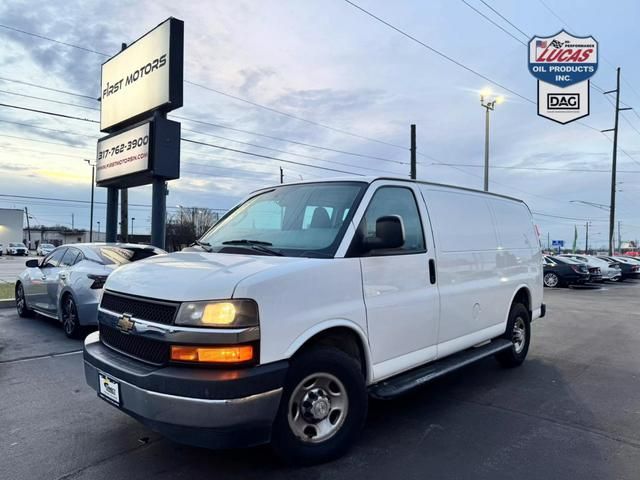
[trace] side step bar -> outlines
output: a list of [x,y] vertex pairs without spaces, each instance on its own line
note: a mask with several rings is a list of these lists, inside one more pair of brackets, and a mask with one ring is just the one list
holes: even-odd
[[413,389],[469,364],[507,349],[512,348],[513,343],[506,339],[496,339],[480,347],[471,348],[401,374],[383,381],[370,387],[369,392],[372,397],[380,399],[390,399],[408,392]]

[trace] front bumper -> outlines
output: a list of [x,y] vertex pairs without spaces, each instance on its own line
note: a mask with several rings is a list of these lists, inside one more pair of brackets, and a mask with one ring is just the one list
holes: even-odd
[[283,362],[234,370],[176,366],[157,367],[140,362],[118,353],[100,343],[98,331],[86,337],[84,348],[84,364],[86,381],[94,390],[99,391],[98,374],[102,373],[120,383],[120,409],[154,430],[177,442],[210,448],[224,448],[250,446],[269,442],[271,433],[271,426],[278,410],[288,363]]

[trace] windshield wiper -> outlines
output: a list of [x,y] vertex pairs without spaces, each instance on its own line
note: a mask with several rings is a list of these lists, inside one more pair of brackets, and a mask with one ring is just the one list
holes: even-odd
[[194,243],[199,246],[202,247],[205,251],[210,252],[211,250],[210,246],[211,247],[210,243],[198,240],[197,238]]
[[239,239],[237,240],[231,240],[222,242],[223,245],[234,245],[247,246],[253,249],[270,255],[279,256],[283,256],[283,254],[272,249],[267,247],[272,246],[272,243],[258,240]]

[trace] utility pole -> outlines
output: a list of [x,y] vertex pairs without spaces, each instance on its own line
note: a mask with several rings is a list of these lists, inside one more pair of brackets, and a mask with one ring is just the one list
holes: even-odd
[[617,67],[616,84],[616,89],[614,90],[604,92],[604,94],[616,93],[615,115],[614,128],[610,129],[602,130],[603,134],[605,132],[614,131],[612,162],[611,189],[609,228],[609,255],[613,255],[614,247],[615,210],[616,192],[616,180],[617,158],[618,129],[619,121],[619,112],[623,110],[628,110],[632,108],[620,108],[620,67]]
[[588,255],[588,247],[589,229],[589,221],[587,221],[586,224],[586,228],[585,247],[585,254]]
[[622,240],[621,239],[621,221],[618,221],[618,251],[620,254]]
[[410,140],[411,144],[410,151],[410,178],[415,180],[417,177],[417,171],[416,148],[416,125],[411,123],[410,130]]
[[28,242],[27,246],[29,250],[31,247],[31,243],[30,226],[28,210],[28,209],[25,205],[25,213],[27,225],[28,241]]
[[92,163],[91,160],[85,159],[84,161],[88,163],[92,168],[91,192],[91,197],[90,218],[90,222],[89,241],[92,242],[93,240],[93,226],[94,204],[94,198],[95,176],[95,164]]
[[71,221],[72,226],[72,230],[75,230],[74,217],[74,213],[71,214],[72,219],[72,223]]
[[480,92],[481,107],[485,108],[485,135],[484,158],[484,191],[489,192],[489,143],[490,121],[490,111],[494,111],[496,104],[501,104],[504,100],[502,96],[494,97],[493,100],[487,100],[487,98],[492,96],[491,92],[487,89],[485,89]]
[[282,167],[279,167],[280,173],[280,184],[284,184],[283,183],[284,176],[283,169]]
[[550,234],[548,231],[547,238],[547,250],[550,250],[551,245],[550,238]]

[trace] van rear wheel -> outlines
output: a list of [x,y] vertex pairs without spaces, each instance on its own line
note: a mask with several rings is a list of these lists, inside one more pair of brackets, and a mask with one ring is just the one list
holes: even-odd
[[521,365],[524,361],[527,355],[530,343],[530,314],[527,308],[522,303],[516,303],[512,305],[506,331],[502,337],[512,341],[512,347],[495,355],[496,360],[504,367],[515,367]]
[[358,361],[340,350],[328,347],[317,347],[294,357],[291,363],[285,384],[279,410],[273,426],[272,437],[272,446],[276,453],[288,463],[306,465],[322,463],[336,458],[344,454],[356,439],[362,428],[367,415],[368,397],[362,369]]

